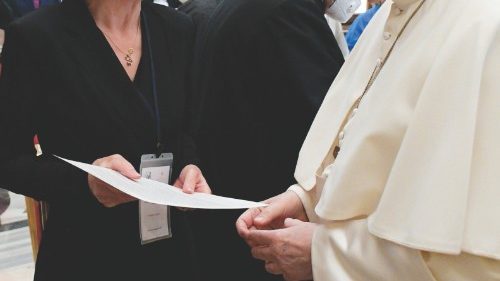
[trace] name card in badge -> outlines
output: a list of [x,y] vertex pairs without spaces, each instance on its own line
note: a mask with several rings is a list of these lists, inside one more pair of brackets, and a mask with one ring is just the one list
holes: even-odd
[[[154,204],[142,201],[139,201],[139,217],[141,242],[143,245],[157,241],[169,238],[172,236],[170,221],[170,207],[162,205]],[[142,177],[168,184],[170,180],[173,162],[173,155],[170,153],[164,153],[157,157],[153,154],[142,155],[141,159],[140,172]]]

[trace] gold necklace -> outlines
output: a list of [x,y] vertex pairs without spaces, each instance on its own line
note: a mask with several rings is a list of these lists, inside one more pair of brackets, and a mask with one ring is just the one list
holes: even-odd
[[397,43],[409,24],[422,7],[426,0],[422,0],[417,7],[412,13],[409,18],[405,23],[402,28],[397,35],[395,41],[390,48],[386,56],[382,60],[378,62],[373,72],[365,89],[360,97],[356,100],[355,105],[356,110],[359,107],[362,100],[370,89],[373,84],[377,78],[385,64],[391,55],[396,44]]
[[[391,55],[393,51],[396,44],[406,29],[409,24],[413,19],[418,12],[426,1],[427,0],[422,0],[417,7],[412,13],[409,18],[398,33],[394,43],[393,43],[384,59],[378,62],[374,70],[371,75],[367,85],[364,90],[361,96],[357,98],[352,108],[351,107],[351,112],[357,111],[363,99],[366,95],[377,78],[385,64]],[[334,147],[333,154],[334,158],[337,158],[338,153],[340,152],[341,146],[338,142]],[[339,138],[342,133],[343,135],[347,124],[344,124],[337,138]],[[352,115],[348,118],[352,118]]]
[[[108,34],[101,29],[101,30],[105,36],[121,53],[125,55],[124,58],[125,61],[127,66],[130,67],[133,63],[134,62],[133,57],[132,57],[135,52],[135,49],[132,47],[128,48],[127,51],[127,52],[122,51],[122,50],[112,39]],[[140,27],[140,23],[139,23],[137,28],[136,37],[135,35],[134,42],[137,37],[139,32]]]

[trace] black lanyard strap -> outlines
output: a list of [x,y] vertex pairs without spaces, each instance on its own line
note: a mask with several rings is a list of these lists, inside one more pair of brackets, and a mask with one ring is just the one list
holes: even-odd
[[160,115],[158,97],[156,77],[155,67],[154,63],[150,32],[148,23],[146,15],[141,11],[141,17],[144,28],[144,34],[146,41],[149,57],[150,72],[151,74],[152,90],[154,106],[155,121],[156,125],[157,145],[157,155],[163,153],[162,135],[161,128],[161,119]]

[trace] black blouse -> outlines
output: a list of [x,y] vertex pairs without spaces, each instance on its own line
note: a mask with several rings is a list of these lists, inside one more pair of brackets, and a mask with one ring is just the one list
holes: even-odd
[[[190,233],[183,214],[173,209],[172,225],[174,238],[144,246],[140,245],[137,202],[104,209],[89,192],[86,174],[56,159],[54,155],[89,163],[98,158],[119,153],[138,167],[141,154],[156,152],[157,142],[155,121],[137,90],[151,103],[151,77],[147,59],[147,49],[134,82],[130,80],[112,49],[94,22],[83,0],[66,0],[60,5],[46,8],[31,14],[12,24],[7,30],[3,58],[3,72],[0,83],[0,186],[37,199],[48,201],[51,207],[48,222],[37,261],[36,280],[192,280],[193,267]],[[174,153],[174,178],[186,164],[197,163],[193,142],[187,127],[190,111],[188,106],[190,65],[194,34],[194,29],[190,19],[172,9],[144,2],[142,12],[148,22],[155,67],[162,141],[165,151]],[[37,133],[45,155],[34,157],[33,137]]]

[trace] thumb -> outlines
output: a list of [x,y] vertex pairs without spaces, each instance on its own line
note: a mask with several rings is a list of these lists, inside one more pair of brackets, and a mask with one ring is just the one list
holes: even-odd
[[140,174],[136,171],[132,164],[127,161],[123,159],[123,160],[116,163],[112,163],[114,164],[112,168],[116,170],[124,176],[130,179],[136,180],[140,178]]
[[285,228],[289,228],[297,225],[301,223],[302,223],[302,221],[295,219],[290,218],[286,218],[284,222],[284,226]]
[[123,175],[130,179],[135,180],[137,180],[141,178],[141,175],[132,167],[131,169],[127,169],[127,170],[121,172],[122,174]]
[[196,171],[192,170],[194,169],[188,169],[185,175],[183,182],[182,190],[186,193],[190,194],[194,192],[195,191],[196,183]]

